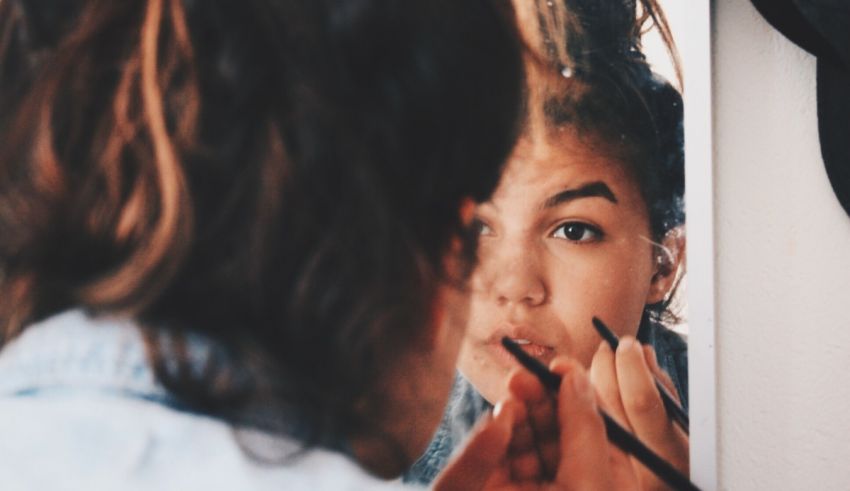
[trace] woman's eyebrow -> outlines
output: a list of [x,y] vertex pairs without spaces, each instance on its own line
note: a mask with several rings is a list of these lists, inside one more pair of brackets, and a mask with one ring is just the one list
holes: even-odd
[[556,206],[579,198],[596,197],[602,197],[617,205],[618,200],[607,184],[601,181],[595,181],[576,188],[563,190],[552,196],[543,203],[542,208],[551,208]]

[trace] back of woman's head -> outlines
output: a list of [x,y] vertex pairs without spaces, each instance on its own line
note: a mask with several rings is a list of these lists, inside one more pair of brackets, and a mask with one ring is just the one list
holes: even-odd
[[[307,0],[151,0],[141,1],[85,0],[54,2],[11,0],[0,3],[0,135],[0,340],[7,342],[29,323],[67,308],[79,307],[91,313],[132,315],[145,325],[177,332],[188,330],[204,333],[262,363],[280,399],[294,401],[333,432],[379,371],[380,356],[410,340],[427,321],[436,282],[444,277],[443,258],[452,240],[464,232],[457,213],[463,198],[483,199],[493,190],[501,163],[512,146],[520,84],[520,61],[509,14],[497,0]],[[225,398],[174,380],[166,382],[194,405],[227,405]]]

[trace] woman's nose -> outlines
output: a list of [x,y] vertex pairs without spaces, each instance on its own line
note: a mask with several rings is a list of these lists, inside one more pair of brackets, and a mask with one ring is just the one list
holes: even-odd
[[499,305],[510,304],[523,304],[527,306],[537,306],[543,304],[546,298],[546,288],[532,253],[527,249],[521,249],[512,257],[503,257],[488,265],[487,270],[490,277],[488,282],[491,290],[491,295]]

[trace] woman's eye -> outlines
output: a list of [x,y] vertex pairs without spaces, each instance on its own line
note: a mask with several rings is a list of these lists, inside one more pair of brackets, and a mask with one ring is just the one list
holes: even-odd
[[493,235],[493,232],[489,225],[479,219],[475,218],[472,225],[477,235],[482,236],[489,236]]
[[580,222],[568,222],[559,226],[555,231],[552,236],[558,238],[569,240],[575,242],[588,242],[600,240],[603,236],[602,232],[597,228],[588,224]]

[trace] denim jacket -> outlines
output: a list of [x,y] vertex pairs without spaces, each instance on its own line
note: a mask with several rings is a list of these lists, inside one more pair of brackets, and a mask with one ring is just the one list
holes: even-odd
[[[312,450],[298,454],[299,443],[292,439],[234,428],[220,419],[187,410],[157,382],[147,361],[140,330],[130,322],[115,319],[95,320],[78,311],[71,311],[31,326],[0,351],[0,490],[96,490],[105,489],[246,490],[250,489],[327,490],[400,489],[400,483],[389,483],[373,478],[342,454],[325,450]],[[252,450],[260,446],[288,453],[293,458],[274,464],[251,457],[245,450],[246,441]],[[190,338],[189,351],[191,362],[215,355],[214,347],[197,337]]]
[[[404,477],[404,482],[429,485],[448,462],[454,450],[460,445],[471,430],[477,420],[492,407],[459,372],[458,373],[440,426],[425,452],[415,463]],[[684,409],[688,411],[688,384],[687,345],[679,335],[658,324],[648,323],[648,328],[639,335],[642,342],[654,347],[659,364],[670,376],[679,394]]]

